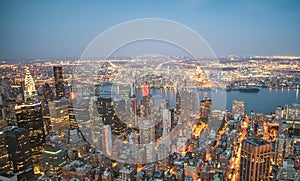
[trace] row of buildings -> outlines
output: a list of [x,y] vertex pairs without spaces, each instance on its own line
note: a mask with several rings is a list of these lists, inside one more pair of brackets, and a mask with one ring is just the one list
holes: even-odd
[[[134,94],[134,86],[130,86],[128,100],[124,101],[118,88],[114,88],[114,84],[106,83],[95,86],[92,100],[85,92],[89,89],[85,87],[73,87],[77,91],[68,98],[67,91],[64,84],[61,67],[53,67],[56,92],[46,91],[42,97],[36,91],[34,81],[27,68],[25,75],[25,85],[23,102],[13,101],[6,97],[4,101],[0,98],[2,128],[0,134],[1,149],[0,162],[1,174],[0,178],[15,178],[19,180],[143,180],[224,180],[228,179],[253,180],[282,180],[287,179],[294,180],[298,179],[300,149],[297,138],[297,126],[299,122],[299,108],[296,104],[283,109],[278,108],[271,116],[256,114],[245,115],[245,103],[241,100],[234,100],[232,106],[232,113],[212,111],[212,99],[206,98],[200,101],[200,110],[196,108],[197,100],[192,92],[176,93],[176,107],[171,110],[168,106],[168,102],[159,96],[152,96],[149,92],[147,86],[143,87],[141,98]],[[217,129],[211,129],[211,125],[215,125]]]

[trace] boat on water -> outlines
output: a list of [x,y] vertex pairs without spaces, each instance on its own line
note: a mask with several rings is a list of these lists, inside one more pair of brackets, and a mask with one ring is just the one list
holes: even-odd
[[240,87],[226,87],[226,91],[234,91],[247,92],[251,92],[256,93],[260,91],[260,89],[256,87],[242,86],[238,86]]
[[255,93],[260,91],[260,89],[255,87],[242,87],[244,88],[239,88],[238,91],[243,92],[254,92]]

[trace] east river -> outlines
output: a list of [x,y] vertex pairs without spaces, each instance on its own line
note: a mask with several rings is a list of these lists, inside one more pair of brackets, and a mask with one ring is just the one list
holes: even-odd
[[[205,97],[212,98],[213,106],[213,110],[222,110],[220,111],[226,110],[231,111],[232,103],[234,99],[240,100],[244,100],[245,104],[245,113],[248,114],[252,111],[256,113],[271,114],[269,113],[274,112],[277,106],[281,106],[283,107],[287,105],[291,105],[292,103],[296,103],[300,104],[300,100],[299,95],[300,89],[290,89],[260,88],[260,92],[249,92],[231,91],[219,90],[221,89],[213,90],[192,90],[197,94],[196,99],[198,99],[198,109],[199,107],[199,102]],[[170,108],[175,107],[176,103],[176,90],[170,89],[160,89],[150,89],[150,94],[155,97],[156,95],[161,96],[168,100],[170,104]],[[138,95],[138,100],[141,96],[141,90],[137,91]]]

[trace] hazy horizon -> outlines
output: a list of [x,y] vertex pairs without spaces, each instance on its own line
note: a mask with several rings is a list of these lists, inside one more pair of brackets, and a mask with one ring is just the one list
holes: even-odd
[[[0,60],[11,61],[42,59],[78,59],[86,47],[100,34],[112,27],[124,22],[144,18],[160,18],[175,21],[188,27],[203,37],[215,53],[217,57],[233,55],[240,56],[254,56],[258,55],[265,56],[277,55],[290,56],[300,56],[300,37],[298,33],[300,29],[300,13],[299,9],[300,1],[294,0],[263,1],[253,0],[231,0],[227,1],[205,0],[168,1],[125,1],[91,1],[87,2],[78,0],[72,1],[39,1],[35,0],[23,1],[0,1],[0,22],[2,26],[0,33]],[[176,57],[177,50],[172,54],[172,49],[159,47],[156,51],[157,46],[146,45],[142,48],[132,48],[125,51],[120,50],[118,56],[138,56],[144,53],[144,50],[153,50],[149,53],[165,54]]]

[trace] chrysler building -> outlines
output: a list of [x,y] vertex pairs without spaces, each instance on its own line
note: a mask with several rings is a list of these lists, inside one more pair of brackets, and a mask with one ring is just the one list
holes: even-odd
[[37,92],[36,90],[34,81],[30,73],[29,68],[26,68],[25,77],[25,82],[24,99],[26,103],[28,100],[32,100],[33,99],[37,96]]

